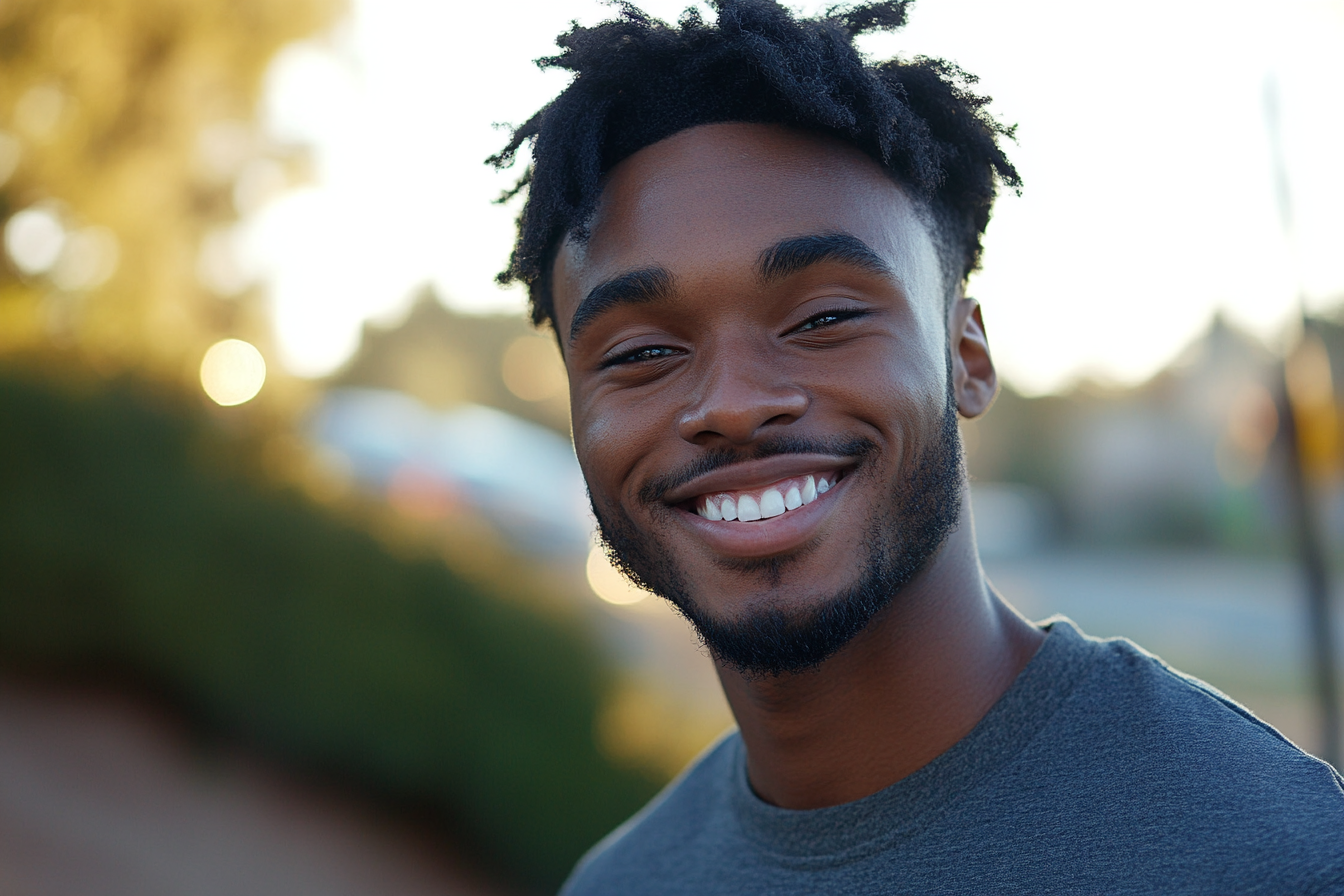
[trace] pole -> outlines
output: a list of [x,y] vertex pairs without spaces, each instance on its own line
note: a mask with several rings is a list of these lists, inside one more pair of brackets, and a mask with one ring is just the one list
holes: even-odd
[[1286,461],[1288,486],[1296,545],[1306,590],[1308,635],[1311,653],[1311,675],[1320,725],[1320,757],[1338,769],[1341,765],[1340,719],[1329,571],[1322,534],[1319,512],[1303,459],[1300,420],[1288,387],[1287,362],[1280,365],[1279,397],[1282,442]]
[[[1321,757],[1337,769],[1341,767],[1340,719],[1333,631],[1330,578],[1315,493],[1310,486],[1303,453],[1301,408],[1296,407],[1289,384],[1288,360],[1286,356],[1279,366],[1278,400],[1297,548],[1306,590],[1307,626],[1311,652],[1311,674],[1321,729]],[[1281,136],[1278,82],[1272,75],[1265,82],[1264,107],[1272,160],[1275,191],[1284,233],[1294,257],[1294,276],[1299,278],[1299,302],[1303,337],[1310,331],[1301,289],[1290,182]]]

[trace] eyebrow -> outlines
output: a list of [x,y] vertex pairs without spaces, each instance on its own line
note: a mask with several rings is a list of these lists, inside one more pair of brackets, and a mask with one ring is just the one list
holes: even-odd
[[800,236],[783,240],[763,251],[759,257],[758,268],[761,279],[767,282],[779,280],[795,274],[808,267],[824,262],[839,262],[877,275],[890,276],[893,271],[878,253],[857,237],[844,231]]
[[603,314],[619,306],[645,304],[667,298],[673,291],[673,277],[665,268],[651,267],[625,273],[597,285],[581,301],[572,319],[568,338],[571,344],[576,341],[582,330]]
[[[891,268],[878,253],[857,237],[842,231],[787,238],[765,249],[758,258],[757,267],[759,277],[767,283],[783,279],[811,266],[825,262],[839,262],[877,275],[890,276]],[[571,321],[568,340],[572,345],[587,327],[604,314],[620,306],[646,304],[667,299],[674,291],[675,278],[664,268],[656,266],[627,272],[598,284],[582,299]]]

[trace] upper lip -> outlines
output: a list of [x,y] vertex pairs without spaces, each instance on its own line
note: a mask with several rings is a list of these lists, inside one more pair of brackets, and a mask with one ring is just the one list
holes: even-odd
[[705,494],[732,491],[747,491],[768,486],[782,479],[839,470],[853,463],[855,459],[826,454],[782,454],[759,460],[746,461],[719,468],[668,491],[662,498],[665,503],[675,505]]

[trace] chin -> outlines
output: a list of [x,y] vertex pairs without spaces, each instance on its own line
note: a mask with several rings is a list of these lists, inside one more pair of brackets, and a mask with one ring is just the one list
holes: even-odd
[[[664,504],[659,513],[675,515],[639,527],[623,507],[592,506],[613,562],[640,585],[668,600],[689,620],[718,663],[747,676],[776,676],[814,669],[844,647],[922,573],[960,522],[965,475],[954,404],[949,400],[935,438],[903,467],[884,496],[865,515],[852,506],[859,495],[875,495],[876,466],[862,465],[828,494],[830,510],[819,500],[797,511],[798,526],[819,525],[816,535],[784,552],[755,556],[704,550],[715,545],[697,528],[731,525],[741,529],[762,524],[713,522]],[[856,553],[835,559],[832,548],[844,545]],[[835,583],[836,568],[852,569],[847,581]],[[828,514],[821,523],[803,513]],[[751,547],[752,542],[730,533],[728,537]]]

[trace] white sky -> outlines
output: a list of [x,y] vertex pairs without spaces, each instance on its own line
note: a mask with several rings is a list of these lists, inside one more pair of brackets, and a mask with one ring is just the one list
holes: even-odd
[[[1009,151],[1027,183],[1022,197],[1003,196],[987,235],[984,269],[972,282],[972,294],[982,301],[997,363],[1008,380],[1031,393],[1056,389],[1082,374],[1133,383],[1153,373],[1203,328],[1216,308],[1270,340],[1295,311],[1298,285],[1314,309],[1344,298],[1344,113],[1344,0],[1134,0],[1122,5],[1053,0],[919,0],[903,33],[866,37],[863,47],[876,57],[923,54],[945,57],[978,74],[1000,120],[1018,123],[1018,141]],[[273,201],[248,220],[243,236],[250,265],[267,280],[282,363],[297,374],[318,375],[338,365],[353,349],[363,320],[394,318],[416,286],[431,280],[454,306],[467,310],[522,309],[522,293],[493,284],[512,243],[514,210],[490,202],[516,175],[497,175],[481,162],[506,140],[492,122],[521,122],[565,85],[562,73],[540,73],[530,60],[554,52],[553,39],[574,18],[589,24],[611,15],[597,0],[499,0],[473,4],[435,0],[353,0],[351,18],[331,37],[285,50],[272,69],[266,107],[268,126],[278,137],[314,146],[316,182]],[[1265,108],[1266,82],[1277,82],[1284,149],[1291,186],[1295,238],[1286,239],[1277,208]],[[684,0],[646,0],[641,7],[662,18],[676,18]],[[829,4],[807,2],[796,7],[811,12]]]

